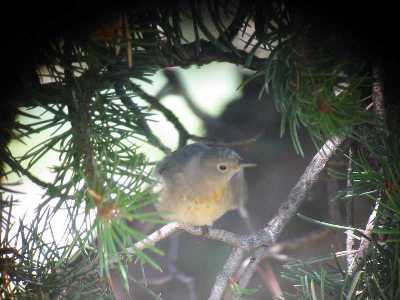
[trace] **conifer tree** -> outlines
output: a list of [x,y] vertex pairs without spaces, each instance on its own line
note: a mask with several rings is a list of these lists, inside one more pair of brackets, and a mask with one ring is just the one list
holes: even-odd
[[[1,190],[0,270],[1,281],[0,296],[5,299],[111,299],[119,297],[115,284],[116,279],[127,290],[134,283],[142,286],[154,299],[161,299],[150,287],[131,276],[128,266],[136,261],[161,271],[159,241],[178,231],[225,242],[233,250],[215,279],[208,299],[221,299],[226,289],[235,298],[258,296],[257,292],[248,287],[259,263],[268,257],[278,257],[280,249],[305,241],[300,239],[287,242],[278,240],[289,220],[299,217],[308,222],[347,233],[347,249],[342,249],[346,261],[331,269],[323,263],[333,255],[301,262],[288,261],[277,280],[290,282],[292,288],[282,293],[289,299],[397,299],[399,295],[398,235],[399,231],[399,138],[396,128],[396,108],[385,109],[385,66],[378,56],[361,55],[353,50],[341,31],[328,36],[299,9],[283,1],[214,1],[173,2],[158,6],[154,3],[126,6],[89,22],[75,31],[57,33],[39,47],[40,56],[22,76],[19,90],[4,96],[7,102],[2,108],[2,131],[0,155],[3,180],[12,171],[27,178],[45,190],[31,223],[13,218],[13,211],[19,196],[5,183]],[[144,141],[166,154],[172,152],[149,126],[153,109],[161,113],[179,134],[179,147],[191,141],[208,141],[189,132],[181,123],[178,116],[140,86],[139,81],[146,82],[156,71],[163,70],[173,86],[174,75],[170,68],[207,64],[212,62],[229,62],[252,70],[254,74],[241,85],[263,78],[258,101],[265,101],[262,95],[269,95],[281,117],[280,135],[289,135],[297,155],[305,155],[299,133],[304,128],[314,144],[317,153],[274,217],[261,230],[244,236],[213,228],[205,232],[195,227],[171,223],[149,235],[138,224],[162,223],[160,216],[149,208],[158,198],[151,192],[153,163],[140,150],[137,141]],[[369,200],[374,208],[364,228],[355,228],[351,223],[335,224],[328,220],[316,220],[296,213],[328,162],[333,156],[346,164],[345,170],[330,166],[331,176],[340,176],[347,186],[336,191],[334,199],[347,206],[346,217],[351,218],[351,203],[357,199]],[[10,139],[22,139],[41,132],[51,132],[46,141],[33,147],[19,158],[8,149]],[[30,171],[50,151],[58,152],[60,164],[54,167],[54,181],[47,182]],[[52,224],[62,211],[68,215],[63,242],[54,236],[51,242],[43,238],[52,233]],[[24,115],[32,120],[26,125],[17,121],[15,115]],[[29,112],[39,108],[43,111],[42,117]],[[221,144],[233,145],[236,141],[212,141]],[[183,280],[190,287],[191,281],[181,273]]]

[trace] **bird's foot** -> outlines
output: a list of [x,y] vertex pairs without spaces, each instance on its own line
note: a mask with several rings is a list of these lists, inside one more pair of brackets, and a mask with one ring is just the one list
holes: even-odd
[[208,235],[210,230],[211,226],[206,225],[204,226],[200,226],[202,236],[203,235]]

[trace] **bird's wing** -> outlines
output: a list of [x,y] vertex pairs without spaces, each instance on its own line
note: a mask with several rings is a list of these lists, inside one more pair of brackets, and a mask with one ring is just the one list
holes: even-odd
[[205,152],[209,148],[207,145],[199,143],[195,143],[193,144],[187,145],[179,149],[163,159],[156,167],[155,172],[156,177],[161,177],[166,179],[174,176],[183,172],[183,169],[192,158]]

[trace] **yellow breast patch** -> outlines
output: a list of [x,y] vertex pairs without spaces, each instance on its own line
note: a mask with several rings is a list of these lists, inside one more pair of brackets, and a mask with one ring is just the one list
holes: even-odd
[[220,202],[224,195],[225,191],[225,187],[222,187],[222,188],[214,190],[214,191],[210,193],[200,197],[194,197],[193,203],[194,202],[197,204],[209,204],[213,203]]
[[182,221],[194,225],[210,225],[217,219],[225,213],[228,209],[227,205],[222,201],[224,196],[225,188],[223,188],[214,191],[206,196],[196,197],[190,201],[187,201],[186,206],[181,208],[183,208],[181,216]]
[[226,187],[222,187],[211,192],[200,196],[196,196],[190,193],[174,197],[168,194],[168,199],[173,199],[176,201],[166,201],[160,203],[159,210],[166,213],[165,218],[169,220],[197,226],[210,225],[229,210],[232,209],[232,205],[225,195]]

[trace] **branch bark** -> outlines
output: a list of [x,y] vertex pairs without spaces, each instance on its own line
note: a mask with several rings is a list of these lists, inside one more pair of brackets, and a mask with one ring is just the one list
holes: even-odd
[[[354,225],[353,222],[354,206],[352,197],[352,183],[351,179],[352,171],[352,162],[353,158],[351,145],[349,149],[349,154],[347,174],[347,183],[346,181],[347,188],[347,192],[346,194],[348,197],[346,204],[346,226],[351,227]],[[347,254],[346,258],[347,258],[348,273],[351,274],[350,268],[351,264],[354,259],[353,248],[354,244],[354,240],[353,231],[349,229],[345,231],[346,237],[346,248]]]
[[275,242],[288,222],[293,217],[304,200],[306,195],[311,189],[313,185],[319,177],[320,173],[325,167],[325,165],[345,139],[343,136],[335,136],[325,142],[325,143],[311,161],[297,183],[290,192],[287,200],[280,207],[276,216],[261,230],[255,234],[249,237],[248,242],[252,247],[250,248],[255,248],[267,243]]
[[[353,275],[365,254],[370,244],[371,239],[373,230],[375,225],[375,221],[379,207],[381,197],[379,196],[376,201],[375,205],[368,219],[366,227],[364,231],[364,237],[362,237],[359,248],[356,254],[352,256],[352,260],[348,264],[348,273]],[[387,126],[386,121],[386,117],[384,101],[383,88],[383,84],[380,73],[379,66],[374,66],[373,71],[373,75],[372,100],[374,107],[375,112],[378,118],[382,121],[384,130]]]
[[133,254],[138,250],[143,250],[146,248],[153,246],[158,242],[168,237],[176,232],[183,231],[195,236],[201,236],[213,240],[217,240],[225,243],[232,246],[246,249],[246,237],[237,235],[231,232],[223,230],[210,228],[207,233],[204,233],[202,229],[198,227],[188,225],[180,224],[176,222],[171,222],[151,234],[144,239],[136,243],[134,248],[129,251]]
[[221,272],[217,275],[215,283],[211,291],[210,297],[207,299],[212,300],[218,300],[222,299],[222,297],[228,283],[229,279],[231,279],[240,266],[244,256],[244,250],[240,248],[234,248],[231,253],[226,262]]
[[352,260],[349,265],[348,268],[348,272],[349,274],[353,274],[357,268],[360,262],[364,256],[369,247],[374,227],[378,209],[379,209],[379,205],[380,201],[378,200],[376,203],[374,208],[372,212],[369,217],[366,227],[364,231],[364,236],[362,237],[358,251],[352,256]]

